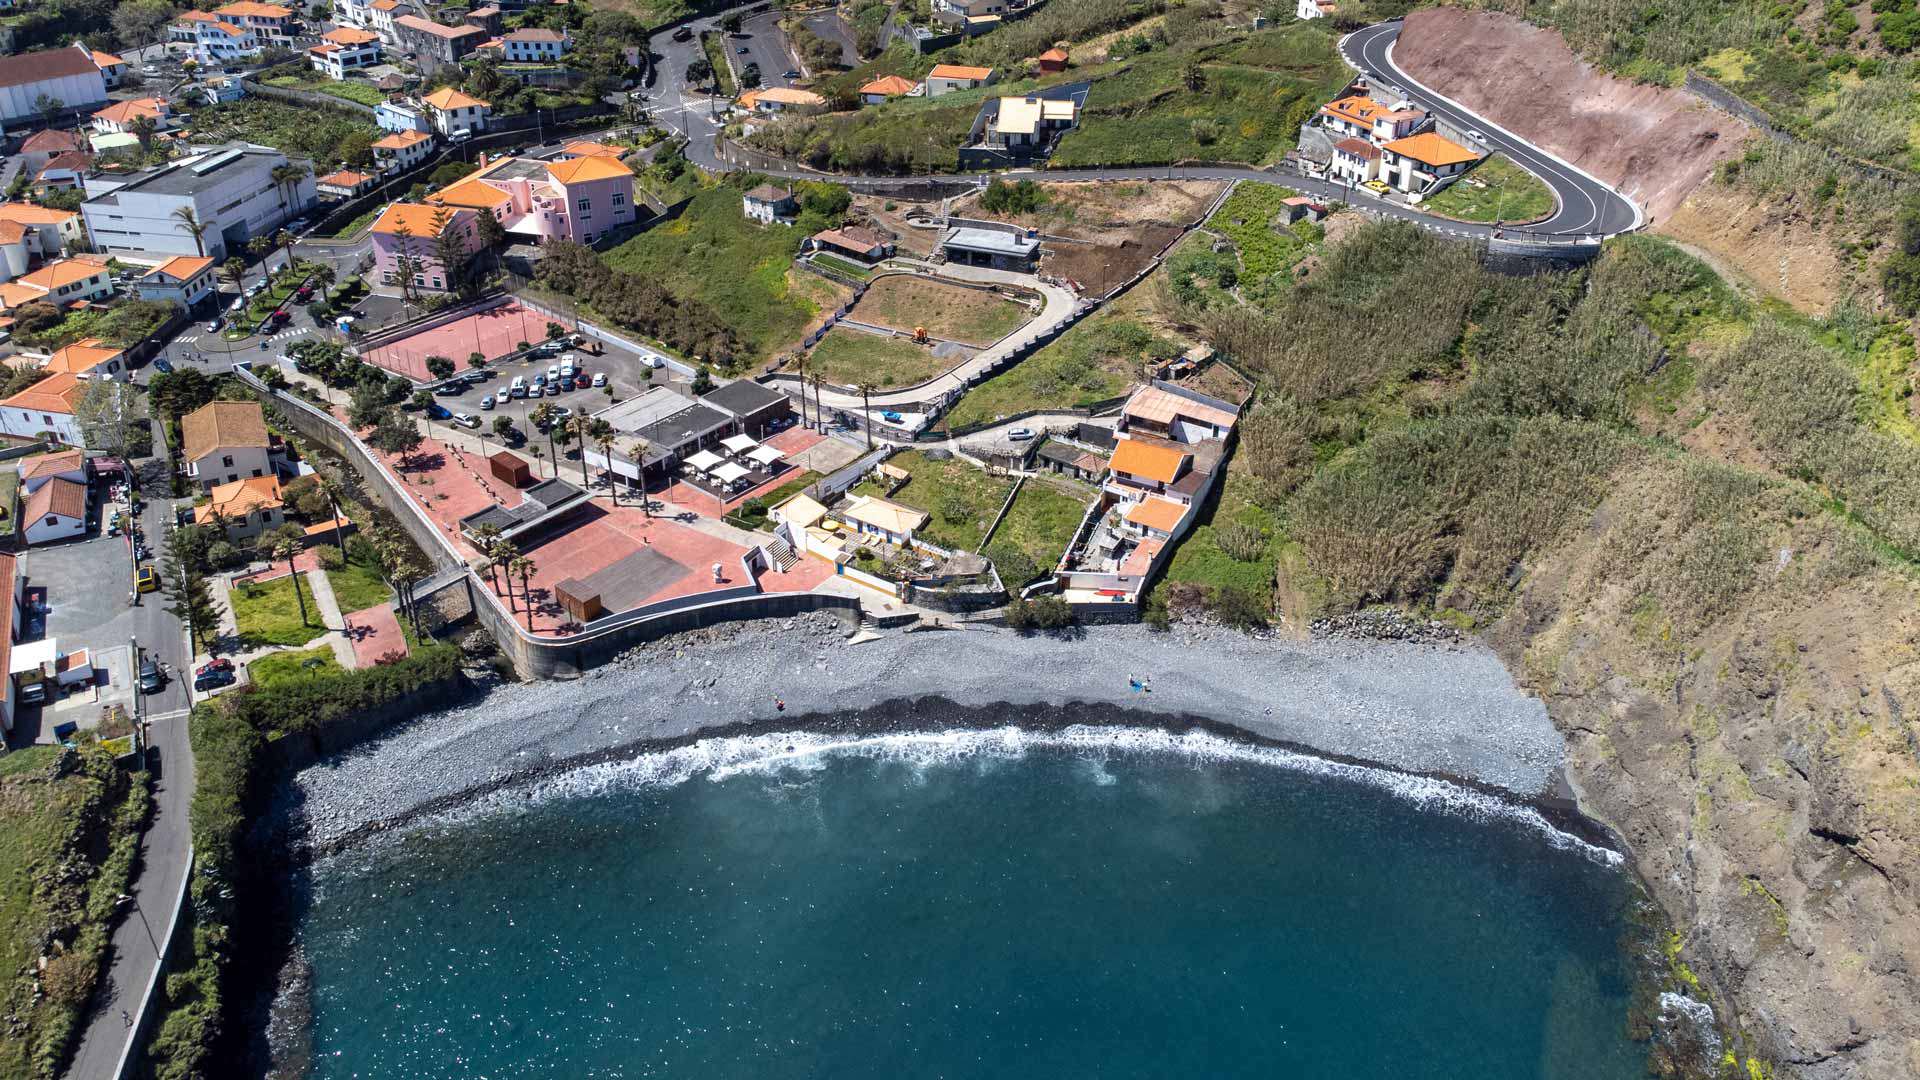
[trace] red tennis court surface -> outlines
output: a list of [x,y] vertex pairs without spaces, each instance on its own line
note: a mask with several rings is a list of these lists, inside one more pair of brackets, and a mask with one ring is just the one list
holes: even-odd
[[530,311],[513,302],[468,316],[369,350],[363,358],[369,362],[418,382],[432,381],[424,363],[429,356],[442,356],[454,360],[457,371],[468,369],[469,354],[477,351],[491,361],[515,351],[520,342],[538,343],[546,338],[546,324],[551,320],[545,315]]
[[[555,600],[554,587],[566,579],[586,579],[644,550],[653,553],[645,562],[644,581],[632,583],[646,591],[621,590],[621,602],[633,606],[749,584],[739,562],[749,549],[670,519],[646,517],[638,507],[597,502],[588,510],[567,523],[564,531],[525,553],[537,567],[529,585],[534,605],[531,628],[538,633],[572,633],[581,629]],[[759,576],[759,586],[766,592],[807,591],[833,575],[832,568],[817,560],[803,560],[788,573],[768,572]],[[513,588],[520,623],[526,624],[525,600],[516,579]],[[712,569],[715,563],[722,565],[722,580],[716,583]]]

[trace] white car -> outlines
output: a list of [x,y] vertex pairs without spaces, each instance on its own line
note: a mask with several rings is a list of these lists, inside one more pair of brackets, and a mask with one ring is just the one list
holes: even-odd
[[607,376],[605,372],[597,372],[592,376],[591,385],[596,388],[606,386],[608,382]]
[[496,401],[494,395],[490,394],[482,397],[479,402],[479,407],[483,410],[493,410],[496,406]]
[[560,374],[560,368],[559,364],[550,365],[546,370],[545,375],[545,381],[551,382],[559,378]]
[[461,412],[453,414],[451,420],[453,424],[471,429],[479,429],[480,421],[477,417],[469,413]]
[[1470,140],[1483,145],[1487,145],[1488,141],[1486,137],[1481,131],[1469,129],[1465,134]]
[[1007,436],[1010,441],[1016,442],[1032,440],[1036,434],[1029,428],[1021,427],[1010,430]]

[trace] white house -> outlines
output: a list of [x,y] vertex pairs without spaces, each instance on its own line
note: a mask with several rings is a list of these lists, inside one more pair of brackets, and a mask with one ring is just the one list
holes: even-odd
[[1331,16],[1337,11],[1337,7],[1333,0],[1298,0],[1296,11],[1296,19],[1307,20]]
[[119,86],[128,69],[128,64],[126,60],[116,55],[96,50],[92,50],[90,55],[101,72],[106,86],[111,89]]
[[798,214],[798,202],[790,191],[767,184],[762,184],[743,194],[743,212],[748,219],[764,224],[794,224]]
[[926,96],[935,97],[959,90],[971,89],[991,84],[996,80],[996,72],[993,68],[946,64],[939,64],[931,69],[924,83]]
[[432,130],[424,109],[409,101],[389,99],[375,106],[375,124],[387,132],[427,132]]
[[433,135],[420,131],[404,131],[393,133],[371,144],[376,163],[380,165],[384,175],[405,171],[423,161],[431,154],[433,146]]
[[1077,121],[1078,111],[1077,102],[1070,98],[1058,99],[1031,97],[1001,97],[999,101],[997,111],[987,124],[984,137],[988,144],[1016,149],[1044,144],[1055,133],[1071,129]]
[[333,19],[337,25],[369,30],[372,24],[370,0],[334,0],[333,9]]
[[276,4],[256,2],[252,0],[239,0],[213,9],[213,14],[230,23],[241,26],[251,31],[263,42],[286,45],[293,36],[294,9]]
[[205,100],[210,104],[219,104],[239,100],[247,96],[243,79],[237,75],[209,78],[201,88]]
[[1453,178],[1463,173],[1480,159],[1478,153],[1432,132],[1424,132],[1413,136],[1387,142],[1381,145],[1382,179],[1404,192],[1426,192],[1439,182]]
[[566,31],[534,27],[523,27],[504,35],[501,39],[504,60],[514,63],[537,63],[557,61],[571,49],[571,40]]
[[71,538],[85,533],[90,494],[86,485],[56,477],[31,493],[23,502],[21,511],[26,543],[30,545],[52,542]]
[[323,35],[320,43],[308,49],[309,62],[313,69],[336,81],[344,80],[349,73],[379,64],[381,56],[380,39],[376,33],[352,27],[338,27]]
[[378,34],[384,44],[390,48],[398,46],[399,38],[395,20],[400,17],[420,14],[419,8],[402,0],[373,0],[368,6],[370,28]]
[[926,513],[879,497],[855,495],[838,516],[862,536],[878,538],[894,544],[908,544],[917,530],[925,525],[929,517]]
[[145,97],[117,102],[92,114],[91,123],[95,131],[103,133],[124,133],[132,131],[136,120],[142,116],[152,121],[156,129],[165,127],[172,114],[170,105],[166,100],[156,97]]
[[28,253],[44,260],[52,259],[65,251],[73,251],[84,246],[84,225],[80,214],[24,202],[0,202],[0,221],[19,224],[24,230]]
[[78,44],[70,47],[44,50],[0,57],[0,126],[11,129],[27,121],[43,121],[38,103],[44,97],[61,102],[66,111],[89,112],[107,103],[106,81],[90,50]]
[[22,488],[30,495],[52,479],[62,479],[85,485],[89,479],[89,472],[84,452],[78,449],[38,455],[21,460],[17,466]]
[[106,259],[91,255],[79,255],[74,257],[54,260],[10,282],[0,294],[0,307],[10,309],[29,302],[42,301],[61,307],[79,301],[92,301],[112,298],[114,289]]
[[371,190],[378,182],[378,175],[350,170],[341,170],[319,178],[316,182],[316,191],[322,196],[340,199],[352,198]]
[[1330,174],[1334,179],[1352,184],[1360,184],[1379,178],[1381,155],[1380,148],[1360,138],[1349,136],[1335,142],[1329,165]]
[[[88,231],[97,250],[162,255],[203,255],[220,260],[243,249],[249,238],[265,235],[308,210],[315,202],[314,181],[309,168],[296,180],[276,180],[274,171],[291,163],[284,153],[264,146],[236,145],[176,160],[161,167],[124,177],[103,176],[88,179],[89,198],[81,205]],[[205,231],[196,239],[178,212],[188,208]]]
[[189,310],[213,294],[217,287],[213,259],[206,257],[180,255],[172,257],[147,271],[137,282],[136,289],[141,300],[174,302]]
[[882,104],[893,98],[918,95],[921,91],[922,85],[898,75],[889,75],[874,80],[862,86],[859,91],[863,105]]
[[170,28],[170,40],[188,45],[195,59],[204,65],[222,66],[250,58],[258,54],[262,47],[260,38],[252,30],[206,11],[186,11]]
[[85,446],[75,418],[76,408],[88,384],[69,372],[50,375],[24,390],[0,401],[0,433],[28,439],[38,438],[44,433],[52,433],[56,440],[71,446]]
[[272,462],[271,443],[261,406],[256,402],[216,401],[182,416],[180,422],[183,461],[189,478],[200,491],[210,492],[217,486],[231,484],[244,480],[276,475]]
[[421,103],[432,126],[442,137],[450,138],[459,132],[476,133],[485,130],[491,107],[490,103],[463,93],[450,87],[445,87],[421,98]]

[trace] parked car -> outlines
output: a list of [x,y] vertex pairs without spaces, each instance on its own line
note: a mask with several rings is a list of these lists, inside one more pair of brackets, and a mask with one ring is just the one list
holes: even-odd
[[217,316],[206,325],[206,332],[211,333],[218,332],[225,326],[225,319]]
[[536,393],[544,389],[548,380],[547,376],[543,373],[536,373],[532,378],[530,385],[532,389]]
[[1465,134],[1469,139],[1477,143],[1486,144],[1488,139],[1481,131],[1469,129]]
[[801,77],[801,73],[796,69],[791,69],[782,73],[782,77],[786,79],[797,79]]
[[462,412],[453,414],[451,421],[453,424],[470,429],[477,429],[481,426],[479,418],[469,413]]
[[444,421],[450,419],[453,415],[450,410],[436,402],[427,406],[426,413],[429,419]]
[[561,385],[557,382],[548,383],[545,388],[545,396],[559,396],[562,391]]
[[608,379],[606,373],[602,372],[598,372],[593,374],[591,381],[592,387],[603,387],[607,385]]
[[1018,442],[1031,440],[1035,437],[1035,433],[1029,428],[1021,427],[1010,430],[1007,436],[1010,441]]
[[751,49],[746,46],[740,46],[737,50],[737,54],[742,55],[750,55]]
[[464,380],[450,380],[435,388],[434,393],[443,396],[456,396],[466,391],[467,385]]
[[1366,189],[1381,195],[1387,194],[1391,189],[1386,183],[1378,180],[1364,182],[1361,186]]
[[200,692],[208,691],[233,684],[237,680],[234,672],[230,670],[216,670],[195,677],[193,689]]
[[528,389],[526,380],[524,376],[515,376],[509,387],[509,397],[515,399],[527,398]]
[[156,662],[151,657],[141,661],[138,673],[139,686],[142,693],[149,694],[155,694],[161,692],[165,685],[165,679]]
[[153,366],[155,370],[163,374],[171,374],[174,369],[172,364],[163,357],[154,361]]
[[693,29],[689,26],[682,26],[673,32],[670,39],[676,42],[683,43],[692,39],[694,35]]
[[195,673],[196,677],[216,672],[231,672],[235,669],[232,659],[221,657],[216,657],[197,668]]
[[494,395],[490,394],[482,397],[479,402],[479,406],[482,410],[489,411],[495,409],[497,403]]
[[545,374],[545,379],[549,381],[553,380],[559,377],[561,370],[558,364],[548,365]]
[[586,374],[582,373],[576,376],[572,385],[574,389],[581,390],[590,388],[591,383]]
[[309,285],[302,285],[296,292],[294,296],[295,300],[303,303],[309,300],[313,294],[313,288]]
[[145,593],[156,591],[160,584],[158,573],[152,566],[142,566],[138,571],[136,581],[138,592]]

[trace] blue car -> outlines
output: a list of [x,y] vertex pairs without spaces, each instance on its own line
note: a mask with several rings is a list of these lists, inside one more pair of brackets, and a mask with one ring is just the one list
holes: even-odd
[[154,361],[153,367],[157,371],[164,374],[170,374],[175,370],[168,360],[162,358]]
[[897,424],[901,423],[903,419],[902,414],[896,411],[888,410],[882,412],[882,419],[888,422]]
[[452,414],[448,409],[437,403],[428,406],[426,413],[429,418],[435,420],[447,420],[451,418]]

